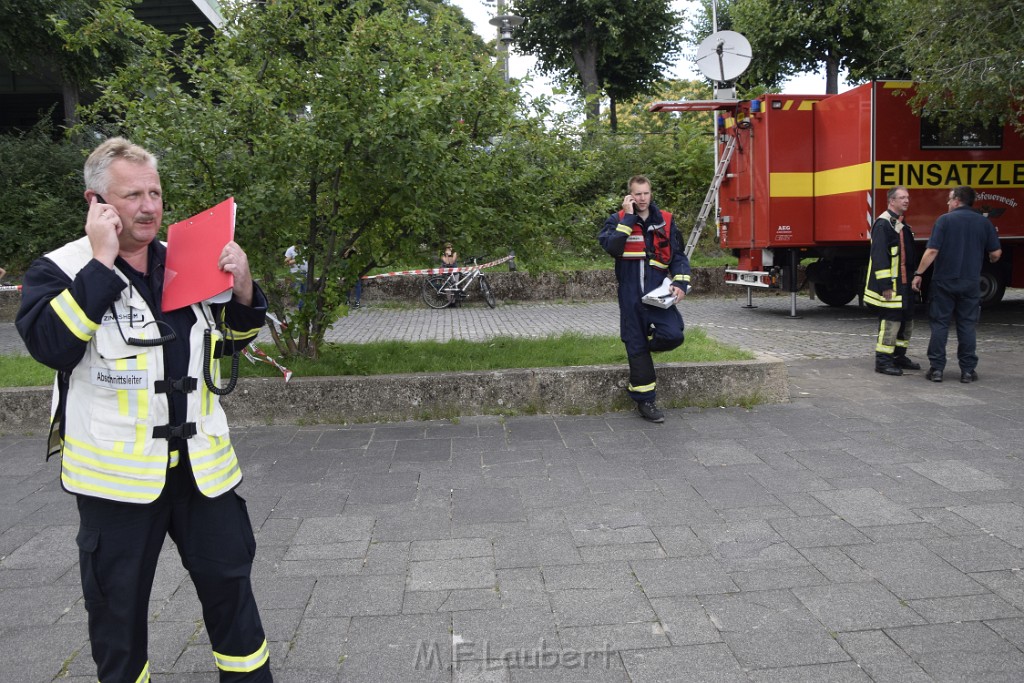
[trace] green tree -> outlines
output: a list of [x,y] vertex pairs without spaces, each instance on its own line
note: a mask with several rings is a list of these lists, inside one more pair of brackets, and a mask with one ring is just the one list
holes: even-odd
[[[498,253],[511,247],[527,256],[545,250],[545,234],[557,223],[549,188],[566,186],[577,173],[569,137],[547,134],[541,112],[526,109],[518,92],[508,87],[479,38],[469,32],[460,14],[444,4],[387,0],[329,4],[316,0],[279,0],[265,5],[245,2],[222,3],[228,24],[206,43],[192,30],[175,50],[171,39],[142,26],[124,11],[98,16],[111,29],[133,36],[146,53],[104,82],[104,94],[89,111],[90,121],[114,120],[129,137],[159,153],[170,220],[182,219],[233,194],[238,204],[238,241],[247,249],[254,272],[270,295],[273,312],[290,323],[278,341],[282,353],[314,356],[355,278],[376,266],[423,259],[447,239],[459,244],[462,252]],[[287,286],[278,282],[284,249],[297,243],[309,267],[302,309],[285,309]]]
[[[638,98],[621,103],[619,129],[615,133],[605,130],[595,132],[577,155],[579,170],[575,184],[562,189],[573,211],[564,212],[563,229],[551,235],[553,253],[571,253],[577,263],[580,257],[589,257],[595,265],[610,267],[611,261],[596,240],[597,233],[609,215],[620,207],[630,177],[638,173],[651,177],[656,204],[674,213],[678,228],[688,235],[693,226],[713,172],[713,131],[711,113],[653,113],[649,111],[650,98]],[[654,94],[654,100],[707,99],[710,95],[708,85],[693,81],[670,81],[661,85]],[[704,240],[700,246],[716,251],[713,240]]]
[[[626,191],[626,182],[633,174],[644,174],[651,178],[655,203],[673,213],[678,227],[688,235],[693,226],[713,174],[714,155],[713,121],[711,112],[675,113],[653,113],[649,111],[650,99],[643,98],[624,102],[617,134],[599,136],[603,158],[603,172],[591,190],[601,203],[603,210],[599,217],[602,224],[610,208],[619,206]],[[678,80],[665,83],[656,93],[656,100],[708,99],[711,94],[707,85],[692,81]],[[708,241],[701,246],[712,246]]]
[[678,53],[682,39],[679,27],[681,16],[672,10],[667,0],[511,0],[511,10],[527,19],[514,33],[515,45],[522,51],[537,57],[541,72],[551,76],[580,95],[585,100],[587,120],[594,124],[600,116],[600,96],[603,91],[610,96],[612,109],[611,124],[615,125],[614,104],[652,91]]
[[907,66],[907,74],[919,84],[914,103],[919,107],[927,105],[928,112],[949,123],[965,123],[969,122],[1011,124],[1024,133],[1024,120],[1020,117],[1024,103],[1024,71],[1021,66],[1024,37],[1024,0],[980,0],[969,5],[952,0],[890,2],[888,19],[891,24],[901,28],[899,40],[892,43],[884,57],[897,56]]
[[[729,0],[718,3],[718,28],[740,32],[750,41],[753,57],[750,68],[739,81],[743,86],[779,87],[786,78],[803,72],[824,70],[827,94],[837,94],[840,70],[848,71],[852,82],[883,75],[876,73],[880,57],[895,40],[894,27],[884,19],[887,0]],[[705,0],[694,20],[693,42],[698,43],[712,32],[710,0]]]

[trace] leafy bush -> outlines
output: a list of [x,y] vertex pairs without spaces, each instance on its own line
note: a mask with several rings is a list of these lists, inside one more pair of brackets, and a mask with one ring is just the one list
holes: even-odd
[[82,166],[85,158],[77,144],[66,140],[54,141],[52,127],[47,119],[26,133],[0,135],[0,228],[4,237],[0,241],[0,265],[13,273],[23,271],[35,258],[82,234],[86,207],[83,197]]
[[[713,175],[714,161],[711,114],[707,113],[674,114],[652,113],[648,110],[649,100],[706,99],[711,95],[706,85],[693,81],[672,81],[664,85],[656,97],[619,103],[617,132],[612,133],[607,125],[591,131],[581,144],[578,153],[576,185],[565,189],[569,203],[579,208],[557,237],[541,270],[556,270],[564,264],[566,254],[573,262],[588,261],[609,268],[612,262],[597,244],[597,234],[607,217],[621,206],[628,179],[634,175],[646,175],[651,179],[654,201],[661,208],[672,212],[685,243],[693,227]],[[714,216],[710,216],[698,246],[699,251],[719,256],[715,237]]]

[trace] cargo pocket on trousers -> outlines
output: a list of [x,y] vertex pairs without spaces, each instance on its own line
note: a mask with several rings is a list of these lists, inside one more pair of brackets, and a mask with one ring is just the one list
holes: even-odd
[[102,589],[97,565],[98,561],[96,555],[100,542],[100,531],[93,529],[80,528],[75,540],[79,549],[79,556],[83,593],[86,610],[90,611],[95,608],[104,606],[106,602],[106,597]]

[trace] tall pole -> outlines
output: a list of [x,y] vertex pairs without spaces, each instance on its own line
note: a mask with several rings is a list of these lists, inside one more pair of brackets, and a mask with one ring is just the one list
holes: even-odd
[[497,27],[499,58],[502,62],[502,72],[506,83],[510,80],[509,65],[509,45],[513,39],[512,33],[514,28],[524,23],[524,18],[514,15],[505,15],[505,0],[497,0],[496,5],[497,15],[488,22]]
[[[509,61],[509,49],[508,42],[502,38],[502,27],[498,26],[498,41],[500,56],[503,66],[503,72],[504,80],[507,84],[510,80]],[[504,0],[497,0],[497,5],[496,9],[498,17],[505,16],[505,5]]]

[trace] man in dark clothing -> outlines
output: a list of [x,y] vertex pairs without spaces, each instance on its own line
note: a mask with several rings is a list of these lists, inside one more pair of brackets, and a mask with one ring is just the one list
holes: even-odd
[[875,349],[875,371],[883,374],[898,376],[903,374],[904,369],[919,370],[921,366],[906,356],[913,329],[913,317],[915,298],[908,273],[913,273],[916,261],[914,249],[914,234],[903,219],[909,206],[909,193],[905,187],[897,186],[887,191],[888,207],[874,222],[871,232],[871,246],[864,300],[878,312],[879,325]]
[[[684,322],[674,304],[684,297],[689,288],[691,268],[670,212],[660,210],[652,201],[650,180],[644,176],[635,176],[628,181],[630,193],[624,197],[621,211],[609,216],[599,234],[599,241],[605,251],[615,258],[615,271],[618,283],[618,300],[620,312],[620,337],[625,344],[630,370],[628,391],[642,417],[650,422],[661,423],[665,417],[656,404],[656,376],[651,353],[678,348],[684,341]],[[643,296],[664,285],[666,280],[670,280],[669,291],[672,297],[666,308],[644,303]]]
[[918,269],[913,280],[913,289],[920,291],[923,273],[934,263],[929,300],[929,314],[931,333],[928,349],[930,367],[925,377],[932,382],[942,382],[946,361],[946,349],[950,319],[955,313],[958,345],[957,352],[962,384],[977,381],[976,326],[980,313],[980,274],[986,254],[990,262],[998,261],[1002,253],[996,229],[988,219],[973,209],[975,193],[971,187],[957,186],[950,191],[948,201],[950,211],[937,219]]
[[16,326],[33,358],[57,371],[49,449],[61,456],[61,487],[76,496],[80,525],[76,539],[92,654],[102,683],[137,683],[151,680],[148,653],[149,600],[161,547],[169,534],[194,584],[222,683],[270,683],[269,648],[249,582],[256,541],[244,500],[234,492],[242,478],[216,385],[220,355],[244,348],[256,335],[266,316],[267,299],[253,281],[245,252],[233,240],[223,247],[216,267],[233,275],[232,300],[221,304],[199,303],[168,311],[162,310],[166,247],[156,238],[163,224],[162,190],[155,157],[122,138],[111,138],[97,147],[85,163],[86,234],[36,260],[27,271]]

